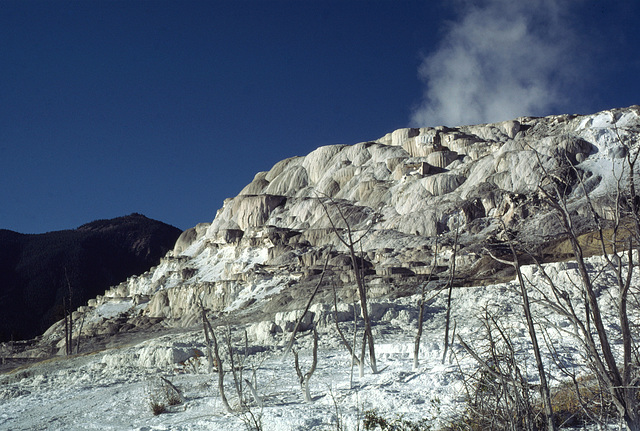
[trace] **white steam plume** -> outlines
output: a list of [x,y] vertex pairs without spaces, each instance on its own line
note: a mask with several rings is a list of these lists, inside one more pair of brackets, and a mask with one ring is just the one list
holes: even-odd
[[525,115],[546,115],[563,103],[561,88],[571,81],[576,67],[576,59],[573,50],[575,38],[571,35],[566,18],[573,0],[487,0],[457,2],[460,10],[459,19],[449,24],[436,51],[424,59],[419,69],[419,76],[426,86],[422,103],[413,111],[412,122],[414,126],[458,125],[502,121]]

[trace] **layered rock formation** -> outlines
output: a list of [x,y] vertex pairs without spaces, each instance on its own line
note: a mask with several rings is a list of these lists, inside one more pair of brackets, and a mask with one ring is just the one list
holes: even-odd
[[413,294],[426,279],[431,269],[437,240],[439,251],[434,275],[446,277],[456,230],[459,237],[456,280],[457,284],[485,283],[509,276],[509,272],[487,256],[486,247],[500,254],[503,225],[516,234],[518,246],[550,259],[563,257],[552,248],[563,239],[561,225],[540,199],[539,186],[548,180],[560,181],[579,228],[586,232],[590,227],[583,199],[588,191],[599,213],[606,219],[617,177],[622,175],[626,144],[635,144],[640,126],[640,107],[634,106],[585,116],[564,115],[541,118],[522,117],[512,121],[474,126],[400,129],[371,142],[320,147],[306,156],[282,160],[266,172],[260,172],[235,198],[227,199],[211,223],[202,223],[184,232],[158,266],[114,287],[79,310],[77,317],[88,316],[84,331],[89,332],[115,316],[110,310],[136,310],[113,328],[113,332],[134,326],[146,319],[161,319],[168,325],[189,325],[197,322],[199,298],[208,309],[223,314],[247,309],[266,314],[301,308],[328,262],[318,301],[330,301],[334,285],[343,300],[353,301],[354,293],[350,259],[337,234],[344,235],[349,227],[363,256],[369,292],[373,296]]

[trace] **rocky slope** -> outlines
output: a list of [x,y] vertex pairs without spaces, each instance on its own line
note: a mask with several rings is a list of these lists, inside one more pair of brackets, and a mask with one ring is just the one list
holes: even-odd
[[[561,184],[579,231],[588,232],[591,228],[584,203],[586,191],[605,220],[610,214],[612,194],[626,154],[623,143],[636,142],[640,125],[640,107],[635,106],[582,116],[564,115],[539,118],[524,117],[505,122],[472,126],[401,129],[375,140],[351,145],[322,146],[306,156],[289,158],[258,174],[235,198],[227,199],[211,223],[202,223],[184,232],[157,267],[120,283],[78,309],[74,321],[83,323],[82,336],[121,332],[144,328],[161,321],[164,326],[188,326],[198,322],[199,298],[208,309],[221,315],[241,315],[249,309],[252,320],[267,322],[252,334],[260,338],[291,324],[287,311],[301,309],[328,262],[317,302],[330,303],[335,285],[342,300],[352,301],[354,294],[349,255],[332,228],[332,221],[343,236],[350,227],[364,258],[369,292],[374,297],[394,297],[415,293],[430,271],[438,241],[436,275],[446,280],[456,230],[459,234],[455,281],[459,285],[485,284],[511,277],[510,271],[487,256],[486,249],[502,255],[505,245],[501,239],[502,223],[514,234],[520,251],[528,251],[547,260],[562,259],[562,228],[539,196],[539,185],[551,179]],[[60,349],[60,324],[45,333],[44,341]],[[321,314],[323,309],[320,305],[314,311]]]
[[[467,397],[479,364],[457,343],[452,345],[447,360],[442,361],[447,295],[441,294],[430,301],[426,311],[418,368],[412,365],[417,316],[416,297],[371,301],[376,317],[373,328],[380,373],[351,374],[349,356],[341,343],[332,321],[315,321],[319,342],[317,367],[310,382],[311,403],[304,401],[291,355],[282,356],[290,333],[275,333],[267,339],[249,341],[248,348],[244,348],[243,325],[234,326],[232,339],[246,378],[253,380],[264,405],[259,407],[245,390],[247,410],[227,414],[220,400],[216,374],[209,371],[203,332],[200,328],[144,333],[146,337],[84,354],[54,358],[4,374],[0,365],[0,429],[19,431],[48,430],[83,431],[93,429],[117,431],[169,430],[174,431],[245,431],[251,428],[247,421],[253,413],[264,431],[315,431],[363,429],[363,412],[373,409],[391,420],[399,416],[409,420],[427,420],[428,429],[440,430],[452,421],[456,423],[468,410]],[[523,316],[518,282],[511,282],[453,290],[451,317],[456,323],[456,335],[481,350],[489,338],[483,325],[484,310],[489,309],[504,326],[523,363],[523,370],[533,384],[537,383],[535,365]],[[583,349],[578,339],[566,333],[566,322],[562,315],[547,313],[546,334],[564,366],[577,363],[578,370],[584,366]],[[580,298],[575,265],[568,261],[543,265],[558,285]],[[167,406],[167,414],[153,415],[149,405],[150,400],[165,401],[159,376],[170,380],[185,395],[183,404]],[[601,257],[594,256],[586,260],[596,276],[596,284],[604,299],[615,289],[615,276]],[[308,331],[299,333],[295,344],[304,371],[311,366],[312,334]],[[557,369],[552,355],[548,353],[545,366],[557,386],[568,378]],[[239,405],[231,371],[226,371],[225,391],[232,407]],[[541,270],[532,265],[522,268],[531,284],[545,286]],[[597,429],[593,427],[578,427],[580,418],[575,418],[562,429]],[[606,311],[616,310],[616,303],[604,300]],[[219,341],[226,340],[225,329],[219,328]],[[640,279],[640,271],[635,271],[634,286]],[[343,331],[351,332],[352,327],[344,322]],[[616,332],[615,318],[610,331]],[[637,309],[631,316],[637,322]],[[616,424],[606,430],[620,429]],[[559,397],[559,408],[565,398]]]
[[86,224],[76,229],[33,235],[27,235],[0,229],[0,341],[27,339],[43,333],[46,329],[62,317],[63,297],[68,296],[71,285],[71,305],[74,309],[108,288],[125,280],[132,275],[142,273],[158,262],[172,247],[181,231],[176,228],[137,214],[109,220],[101,220]]

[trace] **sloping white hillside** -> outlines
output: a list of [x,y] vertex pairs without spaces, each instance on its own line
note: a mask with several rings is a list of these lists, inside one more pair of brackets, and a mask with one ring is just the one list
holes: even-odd
[[[412,369],[417,296],[372,305],[380,373],[373,376],[368,368],[361,379],[355,369],[352,386],[348,354],[340,344],[329,315],[316,306],[315,320],[320,336],[318,367],[311,380],[312,403],[305,403],[295,375],[292,354],[282,359],[282,348],[289,333],[279,333],[259,339],[251,336],[243,376],[257,382],[258,392],[264,403],[263,409],[251,402],[251,413],[259,417],[264,430],[336,430],[337,419],[353,430],[365,410],[375,409],[389,418],[399,414],[410,420],[426,418],[436,427],[457,417],[465,407],[464,372],[475,370],[478,365],[457,343],[442,364],[445,296],[442,292],[428,304],[418,370]],[[218,395],[216,374],[208,374],[204,356],[191,364],[189,358],[205,350],[203,331],[193,330],[179,333],[161,333],[138,343],[71,358],[60,357],[0,376],[0,429],[13,430],[245,430],[247,413],[229,414],[224,411]],[[535,383],[536,376],[516,283],[511,282],[485,286],[454,289],[452,311],[458,334],[470,344],[480,347],[485,341],[481,318],[487,308],[504,324],[527,364],[530,381]],[[568,367],[583,365],[577,341],[552,329],[565,327],[562,318],[551,315],[547,327],[549,336]],[[169,407],[166,413],[154,417],[149,406],[150,395],[159,395],[158,376],[166,377],[184,392],[185,403]],[[563,289],[572,291],[577,280],[576,266],[570,262],[545,265],[546,270]],[[296,347],[300,352],[303,371],[310,367],[311,332],[299,333]],[[597,286],[605,303],[612,275],[605,272],[598,277]],[[528,265],[523,272],[531,282],[538,285],[543,283],[538,269]],[[236,403],[231,374],[226,375],[226,391],[231,403]],[[594,274],[603,267],[603,259],[595,257],[587,261]],[[235,346],[241,347],[241,325],[233,327]],[[553,376],[560,377],[552,362],[545,363]],[[265,324],[251,324],[248,333],[253,334]],[[225,328],[218,328],[219,337],[223,338]],[[559,385],[559,380],[552,379],[552,385]]]
[[[325,260],[329,257],[326,285],[337,285],[340,294],[355,282],[349,272],[349,257],[331,227],[331,219],[341,228],[347,228],[338,211],[344,215],[357,237],[372,227],[359,245],[367,263],[372,296],[412,293],[427,278],[437,236],[440,245],[439,266],[448,267],[455,229],[460,230],[457,274],[466,285],[501,279],[497,266],[487,265],[484,249],[493,245],[504,224],[517,234],[517,241],[535,250],[557,239],[563,231],[555,217],[539,204],[538,187],[549,172],[572,185],[566,202],[579,218],[575,225],[586,230],[590,222],[585,203],[585,189],[601,214],[611,214],[617,181],[629,174],[624,168],[625,145],[634,143],[640,126],[640,107],[634,106],[582,116],[565,115],[536,118],[525,117],[501,123],[447,128],[400,129],[377,140],[353,145],[335,145],[318,148],[306,156],[282,160],[267,172],[259,172],[238,196],[227,200],[211,223],[203,223],[185,232],[158,266],[115,287],[77,311],[73,333],[91,335],[102,324],[107,303],[140,308],[145,318],[162,319],[165,326],[188,327],[199,320],[199,298],[214,313],[241,310],[259,298],[264,310],[279,311],[303,308],[304,290],[314,287]],[[63,339],[60,325],[49,332],[47,340]],[[584,174],[584,185],[577,184],[572,172],[573,168]],[[128,324],[139,325],[139,319]]]

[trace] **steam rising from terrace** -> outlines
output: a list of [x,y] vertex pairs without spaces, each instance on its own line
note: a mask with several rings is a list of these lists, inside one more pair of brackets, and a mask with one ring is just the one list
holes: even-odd
[[422,103],[412,114],[412,123],[417,126],[472,124],[501,121],[520,116],[552,112],[564,103],[562,87],[572,82],[580,66],[575,54],[576,39],[567,20],[573,0],[535,0],[531,2],[514,2],[507,0],[489,0],[479,5],[475,2],[463,2],[457,21],[449,23],[438,48],[424,59],[419,69],[419,76],[426,86]]

